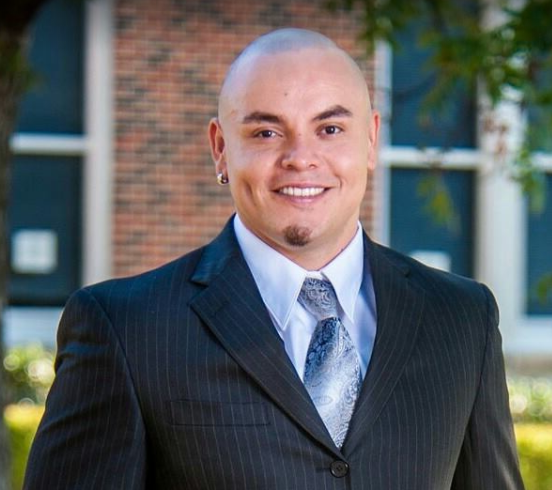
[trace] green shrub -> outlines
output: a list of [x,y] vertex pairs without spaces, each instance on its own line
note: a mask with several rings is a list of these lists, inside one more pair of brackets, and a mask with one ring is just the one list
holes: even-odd
[[515,423],[540,423],[542,422],[552,423],[552,379],[541,377],[510,377],[508,380],[508,386],[510,397],[510,407]]
[[9,349],[3,361],[4,366],[7,372],[7,376],[9,396],[12,402],[19,403],[23,402],[43,405],[45,401],[48,391],[54,379],[54,371],[53,367],[54,359],[54,353],[45,349],[40,343],[29,344],[29,345],[13,347]]
[[43,405],[54,377],[53,363],[54,359],[54,353],[44,348],[40,343],[10,348],[2,362],[6,372],[7,389],[8,399],[15,404],[7,407],[4,413],[4,422],[8,430],[12,455],[12,489],[18,490],[22,488],[24,473],[31,444],[44,409]]
[[9,405],[4,412],[4,421],[8,430],[9,439],[12,453],[12,473],[11,477],[13,490],[19,490],[22,488],[25,469],[31,444],[44,409],[42,406],[28,405]]
[[552,424],[516,424],[516,433],[521,470],[524,482],[527,490],[552,490]]

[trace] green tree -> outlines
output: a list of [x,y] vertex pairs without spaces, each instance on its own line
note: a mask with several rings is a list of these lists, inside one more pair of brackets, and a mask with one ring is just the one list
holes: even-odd
[[[30,85],[32,78],[32,73],[27,61],[29,42],[29,27],[37,12],[49,0],[18,0],[0,2],[0,339],[2,339],[2,312],[7,300],[7,284],[8,274],[7,251],[7,212],[10,183],[10,138],[15,126],[18,106],[22,96]],[[7,402],[6,377],[1,363],[0,366],[0,490],[8,490],[10,486],[10,457],[6,429],[2,421],[2,415]],[[0,341],[0,359],[4,359],[4,349]]]
[[[543,174],[534,161],[534,152],[538,150],[551,151],[552,114],[552,30],[549,23],[552,18],[552,0],[330,0],[328,4],[331,9],[345,8],[363,16],[364,29],[361,37],[369,52],[373,52],[377,41],[385,41],[400,50],[399,35],[414,23],[424,22],[417,41],[421,48],[428,48],[431,53],[427,67],[435,73],[435,82],[429,91],[423,105],[421,119],[439,118],[446,109],[451,93],[461,88],[482,89],[488,109],[482,129],[496,137],[497,144],[493,151],[497,161],[512,179],[520,184],[534,212],[542,211],[545,203],[545,182]],[[493,110],[503,103],[515,104],[524,118],[530,116],[521,143],[518,148],[509,149],[506,144],[509,127],[507,123],[493,119]],[[433,209],[436,202],[444,203],[434,215],[442,222],[456,218],[438,165],[433,165],[433,187],[425,189],[429,209]],[[552,294],[552,282],[548,273],[535,287],[542,301]]]
[[[552,73],[552,32],[549,21],[552,15],[552,0],[531,0],[519,1],[495,0],[330,0],[330,8],[344,7],[349,10],[359,7],[364,17],[364,28],[362,39],[370,53],[378,40],[383,40],[400,49],[397,36],[414,21],[424,20],[424,28],[418,40],[421,47],[431,48],[430,66],[439,75],[426,100],[426,109],[435,110],[445,105],[451,91],[460,86],[476,87],[481,82],[493,108],[503,101],[514,102],[523,110],[532,108],[538,112],[537,117],[546,124],[548,131],[552,126],[552,86],[546,82],[546,74]],[[527,134],[522,149],[534,150],[543,144],[544,130],[538,134]]]

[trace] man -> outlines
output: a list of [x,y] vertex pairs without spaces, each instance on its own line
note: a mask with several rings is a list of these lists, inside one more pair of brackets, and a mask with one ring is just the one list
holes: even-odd
[[358,225],[359,210],[368,177],[375,164],[379,117],[371,108],[364,78],[352,59],[323,35],[298,29],[282,29],[263,36],[249,45],[232,65],[221,90],[218,118],[210,122],[209,137],[219,183],[229,183],[237,214],[212,243],[150,273],[88,287],[76,293],[67,304],[58,334],[57,376],[29,460],[25,488],[297,490],[339,489],[370,490],[521,489],[504,376],[496,303],[486,286],[429,268],[370,241]]

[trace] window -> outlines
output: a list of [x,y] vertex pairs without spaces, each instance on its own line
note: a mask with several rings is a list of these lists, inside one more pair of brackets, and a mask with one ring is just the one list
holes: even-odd
[[529,315],[552,315],[552,304],[550,300],[544,302],[539,299],[537,292],[537,286],[539,282],[543,278],[545,274],[552,274],[552,174],[546,174],[547,194],[547,201],[546,206],[543,212],[539,214],[533,214],[527,210],[527,240],[526,251],[527,255],[526,280],[527,287],[526,296],[527,299],[526,310]]
[[391,141],[393,145],[403,145],[416,147],[475,148],[475,137],[476,119],[474,91],[469,92],[465,89],[460,88],[451,94],[442,110],[431,119],[420,116],[423,103],[438,75],[426,67],[431,53],[429,49],[420,47],[417,42],[418,33],[423,29],[423,25],[411,27],[403,32],[399,39],[399,48],[393,52],[392,75],[393,88],[392,92]]
[[47,3],[40,12],[31,32],[32,42],[29,57],[36,79],[22,102],[19,111],[19,120],[16,132],[65,133],[83,133],[83,2],[68,0],[54,0]]
[[[474,228],[475,177],[473,170],[477,164],[475,145],[476,114],[474,93],[460,89],[453,93],[440,113],[433,113],[433,120],[420,117],[425,99],[435,82],[437,74],[428,70],[426,65],[431,53],[429,49],[420,47],[417,43],[418,34],[424,27],[420,24],[406,29],[399,38],[399,48],[392,53],[390,103],[392,108],[389,123],[389,141],[391,145],[387,152],[389,191],[388,216],[388,240],[391,246],[428,264],[467,276],[474,276],[475,235]],[[449,224],[439,223],[429,209],[429,198],[421,195],[421,187],[433,174],[420,150],[428,147],[468,153],[460,167],[452,167],[444,163],[446,156],[444,152],[441,174],[452,203],[454,216]]]
[[[24,98],[20,107],[16,135],[22,143],[18,145],[13,163],[11,197],[8,211],[11,273],[8,287],[10,304],[34,306],[45,305],[62,305],[68,296],[80,283],[81,235],[81,195],[82,151],[67,150],[67,137],[82,138],[83,128],[83,71],[84,3],[70,0],[54,0],[47,3],[39,13],[31,32],[33,40],[29,57],[37,80]],[[41,141],[38,149],[32,142]]]
[[474,202],[473,189],[473,171],[444,171],[443,177],[453,203],[455,215],[449,224],[436,223],[427,207],[427,200],[419,194],[425,178],[431,177],[429,170],[421,169],[394,168],[391,173],[391,218],[390,241],[393,248],[420,259],[428,264],[466,276],[473,276],[473,206]]

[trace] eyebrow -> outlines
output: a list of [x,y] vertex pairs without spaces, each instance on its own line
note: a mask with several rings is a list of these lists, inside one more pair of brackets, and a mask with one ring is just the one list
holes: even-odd
[[336,117],[350,117],[353,115],[350,110],[340,105],[335,105],[319,114],[313,118],[313,121],[321,121],[329,119]]
[[277,124],[281,123],[281,118],[276,115],[259,111],[255,111],[249,114],[248,114],[243,118],[242,123],[244,124],[264,122],[272,123]]
[[[267,123],[278,124],[282,123],[282,119],[277,115],[260,111],[254,111],[243,117],[242,124],[259,123],[263,122]],[[337,117],[351,117],[352,113],[350,110],[340,105],[335,105],[315,116],[312,120],[315,121],[321,121]]]

